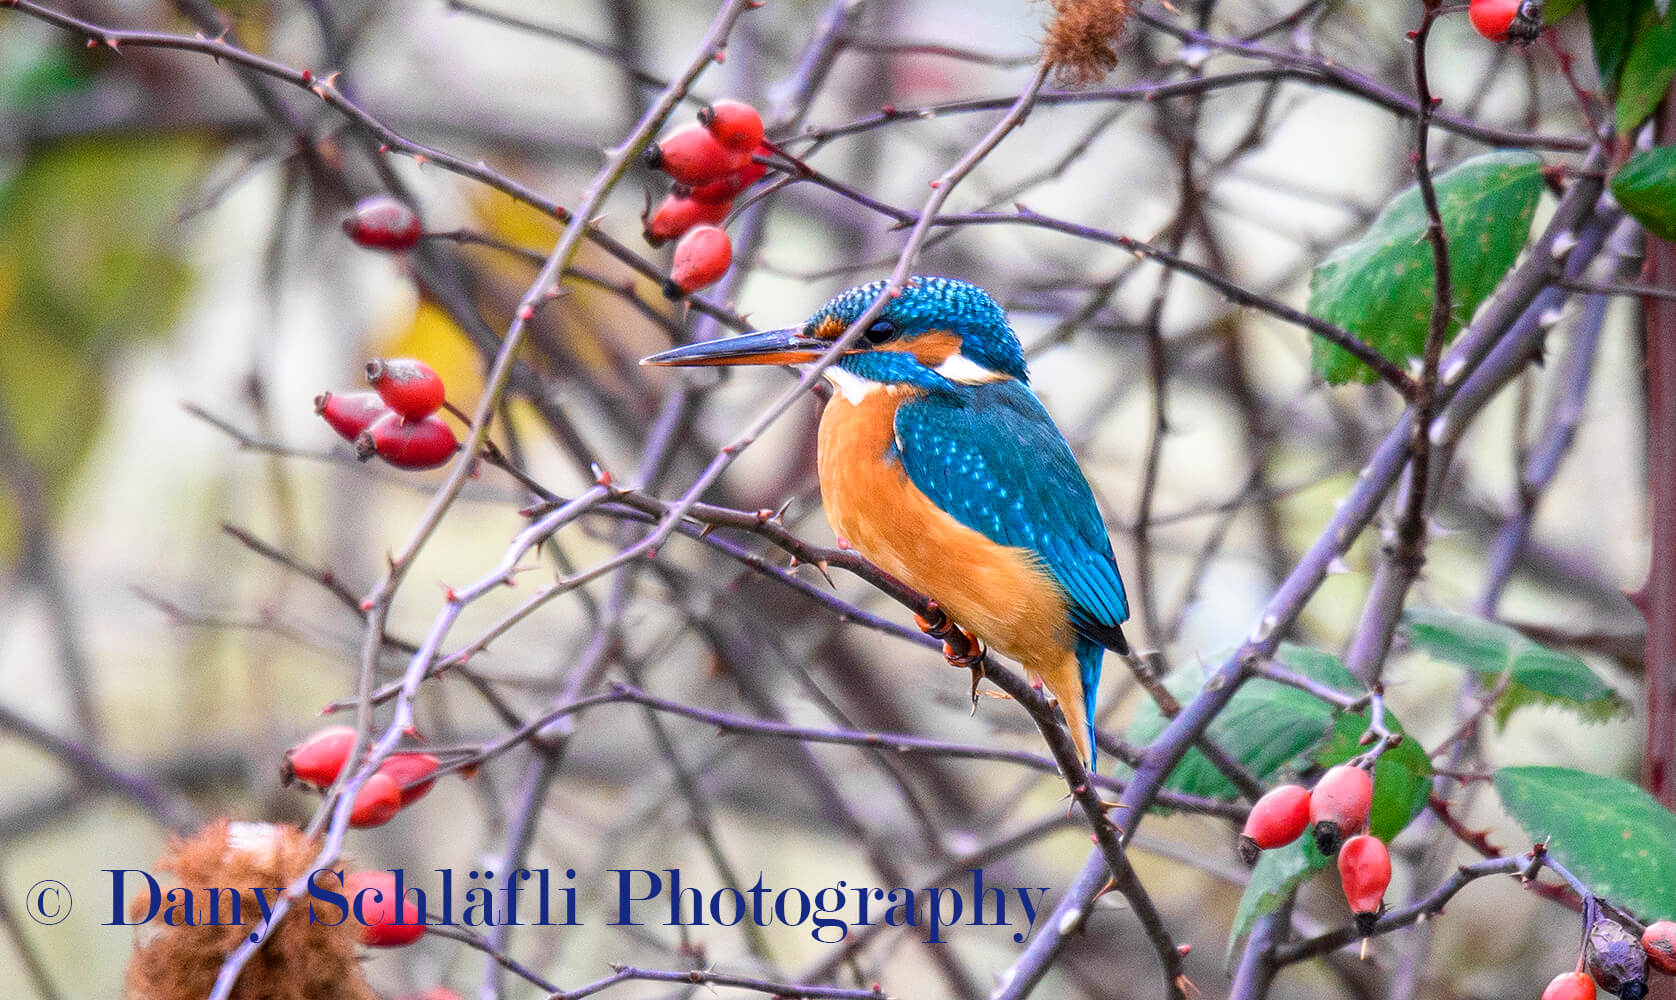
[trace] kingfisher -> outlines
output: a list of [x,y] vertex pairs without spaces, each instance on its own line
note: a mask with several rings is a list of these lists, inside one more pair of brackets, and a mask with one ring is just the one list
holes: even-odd
[[[1004,311],[986,291],[968,282],[942,277],[911,277],[855,342],[822,373],[834,390],[822,415],[818,441],[818,471],[825,510],[836,536],[886,571],[932,599],[956,623],[1039,678],[1061,706],[1072,739],[1085,765],[1094,766],[1093,708],[1105,650],[1129,652],[1121,625],[1130,616],[1125,590],[1094,495],[1065,439],[1030,386],[1025,357]],[[885,291],[889,282],[877,281],[840,292],[800,326],[688,344],[647,358],[641,364],[664,366],[775,365],[807,363],[820,357]]]

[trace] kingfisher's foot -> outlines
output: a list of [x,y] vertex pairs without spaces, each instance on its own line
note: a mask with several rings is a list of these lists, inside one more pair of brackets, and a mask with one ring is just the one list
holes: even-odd
[[954,631],[961,637],[954,641],[945,640],[943,646],[943,655],[950,666],[973,671],[977,679],[981,679],[985,660],[986,651],[980,640],[966,630],[956,627]]
[[926,615],[914,614],[915,620],[921,631],[935,638],[943,639],[951,632],[954,627],[947,615],[935,601],[931,601]]
[[968,670],[971,678],[970,695],[972,705],[971,714],[975,717],[979,696],[979,685],[986,676],[986,650],[982,643],[970,632],[957,626],[953,626],[944,635],[959,635],[955,641],[944,640],[943,654],[947,663],[951,666]]
[[926,616],[915,614],[916,623],[923,632],[943,642],[943,653],[949,665],[971,671],[971,689],[972,711],[975,716],[979,692],[979,684],[985,677],[985,647],[974,634],[952,622],[944,611],[933,600]]
[[945,659],[952,666],[972,670],[979,670],[986,652],[984,646],[974,634],[953,622],[935,601],[931,603],[928,615],[915,615],[916,623],[921,630],[932,637],[942,641]]

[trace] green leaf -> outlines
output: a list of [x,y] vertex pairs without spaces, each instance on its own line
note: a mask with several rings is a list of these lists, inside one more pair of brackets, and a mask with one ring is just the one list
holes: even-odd
[[[1334,250],[1316,268],[1310,280],[1309,313],[1346,328],[1400,366],[1422,352],[1431,317],[1435,273],[1430,243],[1425,236],[1427,218],[1417,185],[1410,187],[1390,201],[1363,236]],[[1509,151],[1477,156],[1434,178],[1441,219],[1448,239],[1455,308],[1449,330],[1451,338],[1504,276],[1528,238],[1530,223],[1543,186],[1541,159],[1533,154]],[[1343,349],[1316,337],[1312,342],[1313,366],[1329,383],[1375,382],[1375,373]]]
[[1630,706],[1582,660],[1570,654],[1542,646],[1512,628],[1474,617],[1436,609],[1413,608],[1404,612],[1404,629],[1410,644],[1441,660],[1489,677],[1508,676],[1508,686],[1495,707],[1498,724],[1504,724],[1513,711],[1528,704],[1547,704],[1569,709],[1585,721],[1595,722],[1627,716]]
[[1581,0],[1549,0],[1543,6],[1542,15],[1545,24],[1554,24],[1580,5]]
[[1547,840],[1549,851],[1594,892],[1648,920],[1676,917],[1676,817],[1640,788],[1624,780],[1561,767],[1531,766],[1498,769],[1493,778],[1504,807],[1535,843]]
[[1618,88],[1619,75],[1633,37],[1632,28],[1640,23],[1643,13],[1651,8],[1651,0],[1584,0],[1590,26],[1591,38],[1595,52],[1597,69],[1604,88],[1608,95],[1616,95]]
[[1328,866],[1332,862],[1318,851],[1312,836],[1306,834],[1288,846],[1264,851],[1255,866],[1237,908],[1228,939],[1225,959],[1230,966],[1239,940],[1249,933],[1256,920],[1276,910],[1292,892],[1310,876]]
[[[1245,683],[1208,729],[1206,734],[1265,783],[1284,771],[1330,766],[1362,753],[1358,741],[1370,722],[1367,712],[1345,713],[1298,688],[1259,678]],[[1383,755],[1376,770],[1376,786],[1372,825],[1375,833],[1387,839],[1402,829],[1424,804],[1432,769],[1421,747],[1407,741]],[[1288,643],[1282,646],[1276,659],[1288,669],[1346,694],[1358,695],[1366,689],[1333,655]],[[1166,780],[1166,787],[1187,793],[1222,799],[1236,799],[1239,791],[1196,749],[1192,749]],[[1137,746],[1149,743],[1163,730],[1166,721],[1149,701],[1138,709],[1126,737]],[[1201,681],[1197,670],[1183,670],[1172,676],[1165,684],[1183,703],[1197,694]],[[1387,723],[1394,732],[1403,731],[1399,721],[1387,714]]]
[[1667,240],[1676,240],[1676,146],[1663,146],[1637,153],[1612,177],[1611,188],[1613,195],[1623,208],[1651,232]]
[[[1325,738],[1334,725],[1334,707],[1297,688],[1257,678],[1244,684],[1206,731],[1208,737],[1264,781],[1290,764],[1306,762],[1303,756]],[[1190,749],[1166,781],[1166,787],[1191,794],[1223,799],[1238,798],[1238,790],[1196,749]],[[1332,657],[1299,647],[1283,647],[1279,657],[1299,672],[1351,694],[1360,692],[1360,683]],[[1149,744],[1164,728],[1166,721],[1151,700],[1140,705],[1126,736],[1136,746]],[[1203,679],[1196,667],[1175,672],[1165,685],[1184,704],[1198,694]]]
[[1667,17],[1665,11],[1648,8],[1642,12],[1624,60],[1619,82],[1616,112],[1616,127],[1618,132],[1627,134],[1635,129],[1651,115],[1668,92],[1676,73],[1676,18]]

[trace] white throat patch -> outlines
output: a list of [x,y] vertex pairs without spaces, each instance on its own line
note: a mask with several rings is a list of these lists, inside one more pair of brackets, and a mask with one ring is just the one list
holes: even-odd
[[836,365],[832,365],[821,372],[846,401],[852,404],[858,404],[875,391],[885,388],[883,383],[864,378]]
[[938,374],[949,380],[960,384],[973,385],[999,381],[1008,377],[987,369],[959,353],[955,353],[934,369]]

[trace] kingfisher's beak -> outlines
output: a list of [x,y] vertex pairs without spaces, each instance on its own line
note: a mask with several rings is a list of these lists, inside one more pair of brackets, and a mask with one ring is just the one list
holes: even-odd
[[785,365],[802,363],[819,359],[830,347],[832,342],[804,336],[800,327],[752,333],[685,345],[642,359],[640,365],[661,366]]

